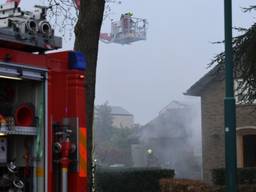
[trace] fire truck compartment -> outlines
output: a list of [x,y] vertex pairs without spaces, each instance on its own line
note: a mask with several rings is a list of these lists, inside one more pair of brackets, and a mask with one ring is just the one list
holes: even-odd
[[39,69],[30,68],[26,68],[16,65],[1,63],[0,68],[0,191],[7,191],[13,188],[21,187],[23,191],[29,192],[44,191],[44,186],[45,158],[46,160],[44,149],[46,124],[45,121],[45,104],[46,98],[45,81],[45,76],[47,72]]

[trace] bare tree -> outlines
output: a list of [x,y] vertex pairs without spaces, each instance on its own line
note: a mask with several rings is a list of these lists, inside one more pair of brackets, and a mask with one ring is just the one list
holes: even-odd
[[93,134],[93,128],[94,106],[95,95],[96,73],[97,62],[98,50],[98,46],[101,26],[102,24],[104,10],[105,4],[105,0],[82,0],[78,20],[75,29],[75,42],[74,49],[82,52],[85,54],[88,64],[86,72],[86,76],[85,81],[86,92],[87,128],[87,141],[88,153],[87,157],[88,165],[88,170],[89,176],[88,174],[89,184],[88,189],[90,192],[92,188],[91,183],[92,185],[92,162]]

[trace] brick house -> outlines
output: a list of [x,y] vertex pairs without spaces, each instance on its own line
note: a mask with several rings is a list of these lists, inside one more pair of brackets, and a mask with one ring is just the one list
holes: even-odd
[[110,106],[111,108],[112,121],[112,125],[117,128],[133,128],[134,126],[134,116],[125,109],[119,106]]
[[[201,179],[201,157],[200,148],[194,147],[200,145],[200,141],[194,137],[193,131],[200,130],[199,118],[194,118],[200,116],[200,113],[197,107],[193,105],[187,104],[177,101],[172,101],[160,111],[158,115],[139,129],[138,136],[140,142],[132,146],[132,154],[134,166],[162,167],[163,168],[175,169],[175,177],[180,178]],[[151,152],[147,153],[149,149]]]
[[[203,179],[207,182],[211,182],[211,170],[215,168],[220,168],[225,166],[224,130],[224,105],[225,85],[223,69],[221,71],[218,65],[210,71],[188,89],[185,95],[196,96],[201,97],[202,128],[202,147]],[[236,98],[237,104],[236,103],[237,133],[237,167],[255,167],[256,165],[256,104],[240,104],[238,98]]]

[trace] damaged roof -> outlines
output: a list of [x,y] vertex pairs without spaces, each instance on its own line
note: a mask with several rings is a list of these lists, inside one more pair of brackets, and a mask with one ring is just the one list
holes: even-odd
[[132,116],[132,114],[130,113],[125,109],[119,106],[111,106],[111,114],[114,115],[119,115],[128,116]]

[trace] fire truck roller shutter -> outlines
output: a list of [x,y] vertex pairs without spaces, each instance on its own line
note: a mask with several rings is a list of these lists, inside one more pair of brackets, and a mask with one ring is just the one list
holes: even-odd
[[33,80],[41,81],[45,79],[45,72],[47,72],[46,70],[38,68],[27,67],[23,67],[20,65],[9,63],[4,62],[0,62],[0,78],[2,78],[18,80],[26,79]]

